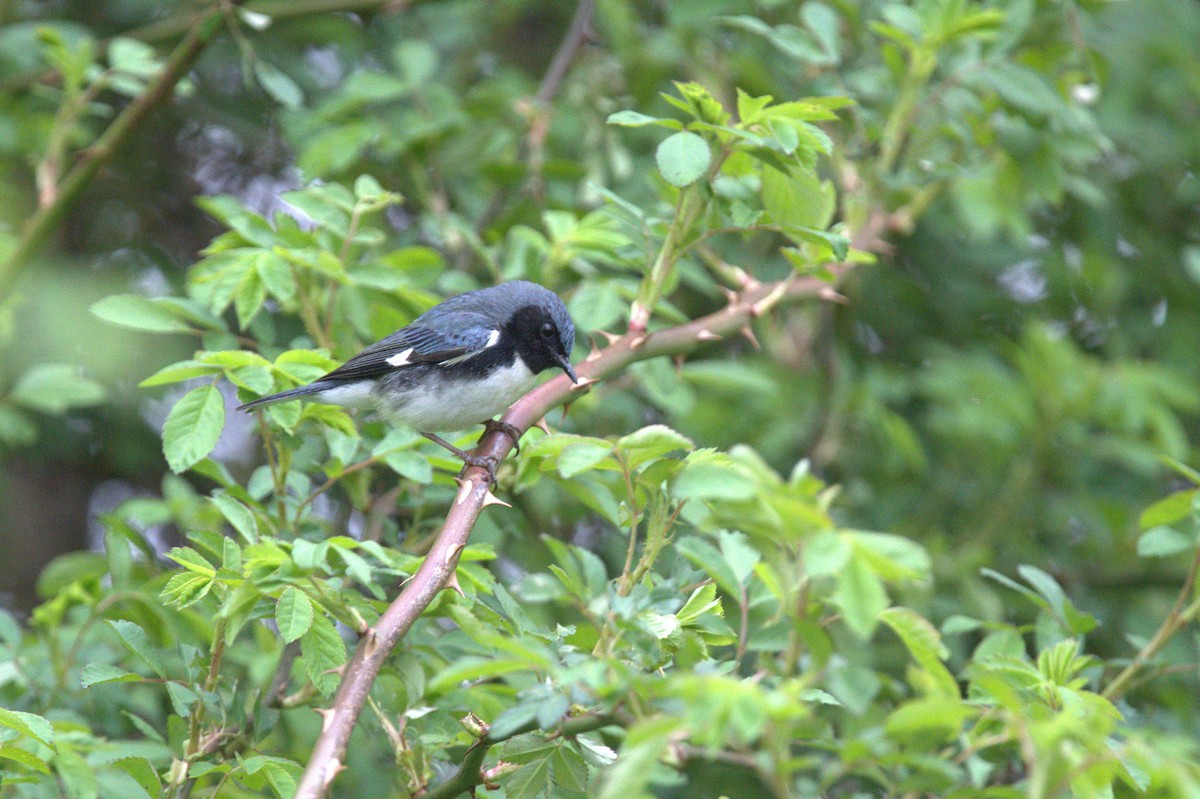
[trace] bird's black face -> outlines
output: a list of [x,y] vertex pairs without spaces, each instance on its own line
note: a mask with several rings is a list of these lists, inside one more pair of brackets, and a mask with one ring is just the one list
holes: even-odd
[[574,338],[574,326],[564,312],[555,315],[541,305],[526,305],[517,310],[506,326],[506,331],[512,338],[516,352],[528,368],[535,374],[550,368],[562,368],[574,382],[579,382],[569,360]]

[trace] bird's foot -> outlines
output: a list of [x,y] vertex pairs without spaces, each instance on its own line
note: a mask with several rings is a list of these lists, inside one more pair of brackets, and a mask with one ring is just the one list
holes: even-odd
[[495,485],[497,481],[496,470],[500,461],[494,456],[480,456],[463,450],[451,444],[435,434],[422,432],[422,435],[443,447],[463,461],[464,465],[458,476],[461,480],[469,466],[480,467],[486,470],[491,484]]
[[493,419],[488,419],[483,424],[485,431],[484,435],[497,431],[509,437],[513,444],[514,454],[520,454],[520,446],[519,442],[522,432],[519,428],[509,423]]
[[478,456],[468,453],[463,453],[461,457],[465,463],[459,474],[459,479],[462,479],[469,467],[479,467],[484,468],[487,472],[489,480],[492,485],[496,485],[498,480],[496,471],[499,464],[499,459],[494,456]]

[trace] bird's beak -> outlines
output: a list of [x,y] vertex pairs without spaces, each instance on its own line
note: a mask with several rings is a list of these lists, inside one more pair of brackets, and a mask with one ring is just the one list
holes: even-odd
[[560,366],[575,384],[579,384],[579,379],[567,357],[559,353],[553,353],[553,357],[557,360]]

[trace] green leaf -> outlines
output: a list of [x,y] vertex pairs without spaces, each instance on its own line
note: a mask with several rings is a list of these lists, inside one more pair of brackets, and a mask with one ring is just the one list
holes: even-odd
[[310,629],[313,623],[314,613],[311,601],[305,593],[290,586],[282,592],[276,606],[275,619],[281,636],[285,642],[290,643],[298,639]]
[[177,383],[207,375],[217,374],[222,371],[220,367],[203,363],[196,360],[188,360],[172,364],[161,369],[157,372],[139,383],[139,387],[144,388]]
[[33,739],[46,746],[52,747],[55,739],[55,732],[49,721],[42,716],[31,713],[0,708],[0,727],[5,727]]
[[842,611],[843,618],[850,629],[863,639],[869,639],[882,613],[887,608],[888,600],[882,580],[868,565],[864,558],[855,555],[838,575],[835,598]]
[[382,457],[384,462],[396,473],[414,482],[426,485],[431,484],[433,477],[432,465],[427,455],[411,450],[391,451]]
[[9,745],[0,745],[0,759],[5,759],[22,765],[47,775],[51,773],[49,765],[42,759],[34,755],[23,749]]
[[347,657],[345,644],[331,621],[323,614],[314,614],[311,627],[301,638],[301,651],[309,678],[317,689],[324,695],[329,696],[337,686],[340,678],[333,670],[345,663]]
[[154,332],[188,332],[193,328],[169,307],[143,296],[126,294],[107,297],[93,304],[89,310],[92,314],[110,323],[129,328]]
[[224,401],[220,392],[214,384],[193,389],[181,398],[168,415],[163,428],[163,448],[169,467],[177,474],[186,471],[205,457],[214,449],[219,438],[225,421]]
[[926,619],[910,609],[902,607],[891,607],[880,613],[880,620],[889,626],[901,639],[913,658],[933,680],[939,694],[957,699],[960,694],[957,683],[952,675],[942,662],[949,657],[949,652],[943,644],[936,628]]
[[197,702],[201,701],[200,695],[190,688],[174,681],[166,681],[166,689],[174,711],[179,716],[186,717]]
[[617,446],[627,467],[631,469],[635,469],[645,463],[660,458],[669,453],[680,450],[692,451],[694,443],[687,437],[664,425],[659,424],[645,427],[621,437],[617,442]]
[[724,554],[706,540],[697,536],[689,536],[676,541],[675,550],[711,576],[724,593],[733,598],[738,598],[741,594],[741,585],[736,570],[727,560]]
[[605,443],[593,443],[589,440],[570,444],[561,451],[557,460],[557,467],[560,475],[565,479],[569,479],[580,473],[597,467],[606,461],[612,462],[612,445]]
[[1195,549],[1196,543],[1192,537],[1167,526],[1155,526],[1145,531],[1139,538],[1137,542],[1137,554],[1141,557],[1168,557]]
[[1138,522],[1140,529],[1144,530],[1161,525],[1170,525],[1187,518],[1192,512],[1193,503],[1200,493],[1200,489],[1194,488],[1173,493],[1155,502],[1144,510],[1140,516]]
[[111,620],[107,623],[117,634],[125,645],[156,674],[160,677],[166,677],[159,648],[153,644],[145,631],[135,623],[125,620]]
[[303,104],[304,98],[303,91],[294,80],[281,70],[258,57],[254,62],[254,71],[259,84],[267,94],[286,108],[293,109],[298,108]]
[[966,721],[977,715],[980,711],[954,698],[940,696],[925,698],[911,701],[901,706],[889,716],[886,725],[887,735],[904,740],[921,733],[931,733],[937,736],[938,740],[945,742],[954,739],[961,732]]
[[731,500],[741,500],[750,498],[756,493],[757,487],[752,476],[726,456],[706,457],[711,454],[698,450],[686,459],[685,466],[676,479],[671,492],[680,499]]
[[141,676],[124,670],[109,664],[98,664],[94,663],[84,665],[81,674],[81,685],[85,689],[97,684],[117,682],[137,682],[142,680]]
[[822,182],[812,169],[795,166],[785,172],[770,166],[764,166],[762,170],[762,193],[763,205],[773,221],[780,225],[806,230],[810,229],[821,230],[827,226],[832,218],[836,205],[832,184],[827,181]]
[[224,489],[216,492],[210,497],[210,501],[217,507],[225,518],[246,543],[255,543],[258,538],[257,522],[252,511],[239,501],[231,496]]
[[606,119],[607,124],[630,127],[640,127],[650,125],[655,125],[677,130],[682,130],[682,123],[674,119],[653,117],[631,110],[622,110],[612,114]]
[[548,756],[531,761],[520,768],[504,783],[506,796],[512,799],[534,799],[551,788],[550,771],[551,758]]
[[98,404],[105,399],[106,393],[101,385],[80,375],[77,367],[65,364],[42,364],[32,368],[23,374],[12,391],[11,398],[15,403],[34,410],[59,415],[73,408]]
[[458,659],[452,666],[439,670],[437,675],[429,682],[429,690],[435,692],[444,692],[458,686],[459,683],[473,681],[498,676],[516,671],[531,670],[531,664],[528,660],[515,658],[477,657],[472,656]]
[[708,145],[702,137],[690,132],[682,131],[669,137],[660,144],[656,151],[656,162],[661,173],[667,182],[678,187],[684,187],[694,182],[704,175],[711,163],[711,152]]
[[209,577],[215,576],[216,570],[212,564],[195,550],[189,547],[176,547],[166,554],[171,559],[190,571]]
[[161,782],[156,771],[147,759],[142,757],[127,757],[114,761],[113,765],[129,774],[150,796],[157,796],[161,790]]
[[642,720],[630,727],[615,764],[606,771],[597,799],[629,799],[642,796],[645,788],[654,774],[656,766],[681,722],[669,715]]
[[1096,627],[1097,621],[1093,616],[1077,609],[1053,577],[1041,570],[1029,565],[1020,565],[1017,572],[1047,601],[1059,620],[1063,622],[1071,634],[1080,635],[1089,632]]

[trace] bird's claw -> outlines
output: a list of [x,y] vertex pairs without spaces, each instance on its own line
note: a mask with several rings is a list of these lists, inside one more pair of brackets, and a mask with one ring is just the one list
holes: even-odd
[[459,479],[463,478],[468,468],[473,467],[477,467],[484,468],[488,475],[489,480],[492,485],[496,485],[498,481],[497,476],[497,468],[499,464],[499,459],[492,455],[482,456],[466,453],[464,453],[462,457],[464,464],[459,474]]
[[485,431],[484,435],[494,432],[499,432],[509,437],[513,444],[514,454],[520,454],[520,446],[519,441],[523,431],[513,425],[503,421],[492,419],[488,419],[483,424]]

